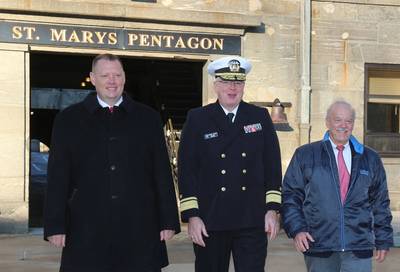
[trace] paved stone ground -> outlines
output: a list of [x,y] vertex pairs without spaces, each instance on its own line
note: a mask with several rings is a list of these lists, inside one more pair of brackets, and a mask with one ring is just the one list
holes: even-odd
[[[0,272],[58,272],[60,254],[60,250],[50,246],[42,240],[42,236],[39,234],[13,236],[7,235],[0,235]],[[285,235],[281,233],[278,238],[270,243],[267,261],[268,272],[305,272],[302,255],[296,252],[293,248],[291,240],[287,239]],[[193,272],[193,262],[194,260],[191,243],[186,239],[186,232],[183,232],[168,243],[169,255],[171,265],[163,270],[163,272]],[[386,261],[382,264],[374,264],[374,272],[396,272],[400,271],[400,248],[393,248],[390,253]],[[231,266],[230,272],[234,271],[233,267]]]

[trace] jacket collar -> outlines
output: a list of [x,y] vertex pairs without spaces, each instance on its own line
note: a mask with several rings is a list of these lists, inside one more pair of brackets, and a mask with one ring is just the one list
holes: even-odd
[[[358,141],[353,135],[351,135],[349,140],[354,149],[355,152],[361,154],[363,154],[364,150],[364,146],[360,143]],[[323,139],[324,143],[326,141],[329,141],[329,133],[330,132],[326,131]]]
[[[97,94],[98,93],[94,92],[88,95],[83,101],[84,105],[88,111],[92,114],[97,110],[102,108],[101,107],[97,99]],[[127,111],[127,112],[131,112],[134,108],[134,104],[135,102],[125,93],[123,93],[123,100],[119,107]]]

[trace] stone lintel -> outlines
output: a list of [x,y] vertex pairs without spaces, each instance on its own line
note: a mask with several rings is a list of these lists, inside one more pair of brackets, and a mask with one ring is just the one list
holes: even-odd
[[81,17],[113,18],[132,20],[155,21],[194,24],[206,24],[226,26],[247,27],[251,27],[260,26],[261,22],[261,16],[255,15],[250,15],[245,13],[229,12],[202,11],[177,9],[168,8],[157,5],[152,6],[135,3],[117,4],[119,3],[107,3],[77,2],[54,0],[33,0],[29,1],[21,0],[14,0],[12,1],[0,1],[0,11],[24,12],[28,14],[54,14],[83,16]]

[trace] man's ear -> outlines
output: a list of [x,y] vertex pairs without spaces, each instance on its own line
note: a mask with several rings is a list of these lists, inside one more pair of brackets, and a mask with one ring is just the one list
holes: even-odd
[[90,72],[90,80],[93,86],[97,85],[95,83],[95,77],[93,72]]

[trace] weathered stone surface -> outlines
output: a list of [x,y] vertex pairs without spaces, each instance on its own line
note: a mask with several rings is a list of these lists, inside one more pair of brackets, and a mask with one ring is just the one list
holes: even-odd
[[399,29],[400,23],[400,19],[399,17],[399,21],[397,24],[387,23],[380,23],[378,26],[378,43],[383,44],[391,44],[399,46],[400,42],[400,34]]
[[212,0],[200,0],[196,1],[188,0],[160,0],[160,4],[166,7],[171,8],[182,9],[187,10],[220,11],[225,12],[229,11],[230,12],[245,12],[249,10],[249,1],[233,0],[222,1]]
[[384,22],[399,21],[400,19],[400,2],[396,2],[399,7],[389,6],[361,6],[363,5],[358,6],[358,20],[361,21],[365,21],[379,23]]
[[278,16],[269,14],[265,14],[262,18],[262,20],[265,24],[265,25],[268,30],[268,27],[273,28],[278,36],[280,35],[284,35],[293,36],[294,39],[299,39],[300,29],[300,21],[299,15],[298,13],[297,17],[282,16]]
[[[2,150],[0,154],[0,162],[1,160],[0,169],[0,177],[23,177],[25,173],[24,174],[25,164],[25,144],[23,136],[23,130],[21,131],[16,131],[13,133],[0,133],[0,149]],[[21,189],[23,191],[23,184]],[[2,193],[0,191],[0,196]]]
[[[0,178],[1,189],[0,192],[0,203],[3,201],[24,201],[25,197],[25,182],[23,177],[19,177],[7,175],[9,173],[4,173]],[[24,164],[18,163],[22,166]]]
[[364,67],[363,63],[330,62],[328,66],[328,79],[327,84],[335,86],[339,90],[362,90],[364,86]]
[[[361,46],[362,50],[362,54],[365,62],[368,63],[389,63],[396,64],[400,63],[400,45],[396,46],[395,45],[375,44],[362,44]],[[399,28],[400,26],[400,21],[399,23]]]
[[349,41],[348,40],[347,49],[347,61],[352,62],[358,62],[365,63],[361,42]]
[[387,177],[389,193],[390,197],[392,210],[400,211],[400,170],[399,172],[400,166],[400,159],[398,158],[383,158],[382,160],[385,166],[386,173]]
[[[231,25],[251,25],[255,26],[259,25],[259,18],[253,14],[247,14],[243,12],[237,12],[237,7],[248,11],[248,2],[238,0],[218,1],[196,1],[195,8],[193,6],[193,1],[179,1],[167,0],[162,1],[165,4],[152,4],[129,1],[118,3],[107,1],[76,1],[72,0],[67,2],[62,0],[32,0],[28,1],[22,0],[16,0],[14,1],[0,1],[0,8],[12,10],[49,13],[72,14],[76,14],[88,16],[103,16],[119,18],[134,19],[154,21],[154,17],[162,21],[185,22],[196,22]],[[169,6],[178,5],[173,8]],[[186,2],[186,4],[180,3],[178,2]],[[200,16],[202,20],[197,20]]]
[[377,23],[359,22],[355,23],[352,21],[349,22],[343,21],[315,20],[314,18],[312,29],[315,33],[314,39],[325,40],[343,40],[343,34],[348,33],[348,40],[367,41],[377,41]]
[[261,11],[267,14],[271,14],[287,16],[288,17],[293,16],[298,17],[300,12],[300,8],[301,0],[261,0],[262,4]]
[[358,5],[348,5],[329,2],[320,2],[312,1],[312,13],[313,19],[320,19],[322,18],[332,20],[336,20],[339,18],[344,21],[352,21],[357,20],[358,16]]
[[27,221],[28,215],[28,202],[8,201],[2,201],[0,211],[0,233],[26,233],[28,230],[28,225]]
[[312,65],[316,63],[319,64],[323,64],[332,61],[344,61],[345,57],[345,41],[341,41],[337,40],[336,41],[319,39],[314,39],[313,37],[312,44],[312,55],[311,57]]

